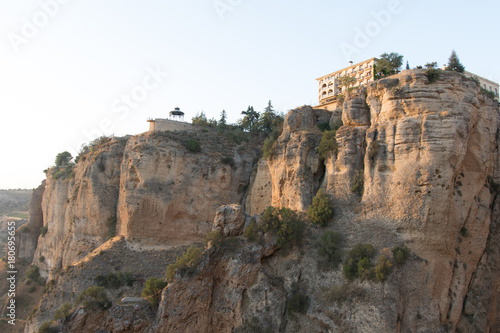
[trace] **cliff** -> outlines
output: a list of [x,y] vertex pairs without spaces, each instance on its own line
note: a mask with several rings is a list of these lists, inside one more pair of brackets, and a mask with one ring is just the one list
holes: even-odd
[[[90,315],[78,309],[68,322],[59,322],[60,329],[75,332],[94,330],[96,317],[106,323],[102,327],[111,332],[221,332],[263,330],[286,332],[360,332],[499,331],[499,204],[497,198],[500,180],[498,145],[499,105],[482,93],[477,83],[456,73],[440,71],[440,78],[431,84],[423,71],[415,70],[377,81],[365,89],[348,93],[332,112],[305,106],[289,112],[269,158],[258,161],[260,141],[237,144],[228,135],[214,131],[187,133],[153,132],[122,140],[108,140],[78,164],[74,178],[69,180],[48,179],[42,206],[44,224],[48,226],[48,234],[39,238],[35,258],[46,257],[41,271],[53,281],[26,330],[31,333],[63,303],[72,301],[93,282],[97,274],[134,270],[137,279],[132,287],[108,292],[115,305],[121,296],[138,296],[146,278],[151,276],[162,277],[166,268],[188,245],[202,241],[211,229],[222,229],[233,238],[231,246],[206,249],[194,276],[178,276],[163,290],[159,308],[151,312],[144,308],[135,314],[115,307]],[[242,237],[242,230],[269,205],[305,212],[319,188],[324,189],[333,204],[335,216],[326,228],[319,228],[309,223],[301,246],[289,252],[278,250],[275,239],[267,234],[263,243],[254,243]],[[357,280],[347,283],[340,264],[327,269],[318,264],[317,241],[326,231],[336,231],[341,237],[340,247],[343,259],[357,243],[371,243],[378,253],[387,253],[387,249],[406,245],[412,254],[404,265],[396,267],[383,283]],[[324,157],[317,150],[323,135],[317,125],[328,123],[334,126],[341,116],[342,122],[335,135],[338,150]],[[298,290],[310,300],[302,313],[295,313],[290,309]],[[188,138],[201,142],[201,152],[190,151],[185,143]],[[220,208],[223,204],[239,204],[244,207]],[[118,319],[128,315],[126,324]]]

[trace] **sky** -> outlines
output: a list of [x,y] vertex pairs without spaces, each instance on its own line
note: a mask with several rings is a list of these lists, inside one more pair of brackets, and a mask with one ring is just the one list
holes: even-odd
[[230,122],[236,122],[249,105],[262,112],[270,99],[276,110],[282,112],[304,105],[318,105],[316,78],[347,66],[349,61],[359,62],[389,52],[402,54],[412,67],[434,61],[441,65],[446,63],[454,49],[467,70],[498,82],[500,77],[497,13],[500,9],[500,3],[491,1],[478,3],[469,1],[386,0],[344,1],[320,0],[295,1],[219,0],[85,0],[0,0],[0,189],[36,188],[45,177],[43,170],[52,165],[58,152],[69,151],[75,156],[83,144],[103,135],[139,134],[148,130],[147,118],[167,118],[170,111],[179,106],[188,121],[202,111],[210,118],[219,118],[221,111],[226,110]]

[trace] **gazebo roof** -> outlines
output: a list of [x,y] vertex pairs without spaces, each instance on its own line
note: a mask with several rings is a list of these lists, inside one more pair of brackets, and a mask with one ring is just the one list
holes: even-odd
[[177,107],[172,111],[170,111],[170,115],[179,116],[183,116],[184,114],[185,113],[181,111],[179,107]]

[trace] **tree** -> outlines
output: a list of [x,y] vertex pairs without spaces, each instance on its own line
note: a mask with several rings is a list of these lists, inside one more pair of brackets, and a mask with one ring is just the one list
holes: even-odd
[[260,114],[254,110],[253,106],[248,106],[247,110],[240,113],[244,115],[244,117],[240,121],[240,125],[244,131],[245,130],[246,130],[251,132],[257,130],[256,125],[259,118]]
[[328,222],[333,216],[333,210],[332,205],[325,191],[321,187],[318,191],[316,195],[313,199],[312,204],[308,207],[307,211],[307,215],[314,224],[324,227],[328,224]]
[[111,307],[112,303],[107,296],[104,287],[90,286],[92,287],[87,288],[83,293],[78,296],[77,302],[83,305],[84,309],[90,311],[103,310]]
[[406,63],[406,70],[409,70],[410,68],[408,60]]
[[356,83],[356,78],[349,75],[346,75],[339,78],[339,83],[346,88],[348,88],[354,84]]
[[446,70],[451,71],[455,71],[461,73],[463,73],[465,70],[465,66],[463,66],[460,62],[458,57],[455,51],[453,50],[448,62],[448,65],[446,66]]
[[273,137],[278,137],[280,133],[282,122],[283,124],[283,117],[279,115],[275,111],[270,99],[269,99],[268,105],[260,116],[258,120],[258,129],[268,135],[273,134]]
[[163,279],[156,278],[152,277],[150,277],[146,282],[141,294],[142,297],[148,300],[153,307],[157,307],[158,305],[161,293],[167,284]]
[[69,152],[65,151],[61,153],[60,153],[56,156],[55,163],[56,167],[60,167],[63,166],[68,165],[72,158],[72,156]]
[[437,62],[428,62],[430,63],[426,63],[424,66],[427,68],[436,68],[437,66]]
[[383,53],[380,58],[377,62],[377,71],[375,74],[376,78],[379,78],[395,74],[397,74],[402,65],[403,61],[403,55],[393,52],[391,53]]
[[227,114],[225,110],[222,110],[221,114],[220,119],[218,122],[218,126],[223,128],[226,127],[227,123]]
[[192,118],[192,124],[195,125],[199,125],[206,126],[208,125],[208,121],[204,112],[202,111],[199,115],[198,112],[196,116]]

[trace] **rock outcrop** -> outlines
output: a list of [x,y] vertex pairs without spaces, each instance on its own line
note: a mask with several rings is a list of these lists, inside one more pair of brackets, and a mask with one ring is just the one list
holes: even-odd
[[[189,133],[189,137],[201,143],[201,152],[191,152],[179,133],[155,132],[133,137],[126,143],[112,141],[91,159],[79,164],[74,180],[48,180],[42,207],[44,224],[48,226],[48,233],[40,240],[34,259],[45,256],[44,273],[69,265],[63,277],[51,272],[56,287],[45,295],[27,331],[31,332],[63,302],[71,301],[92,282],[91,276],[106,270],[100,251],[114,248],[106,263],[124,265],[119,253],[139,252],[147,248],[152,252],[143,253],[145,261],[152,263],[160,250],[165,260],[157,261],[163,270],[189,245],[201,241],[211,229],[222,231],[229,241],[222,246],[207,248],[193,276],[179,274],[163,291],[158,311],[149,320],[148,332],[225,332],[252,330],[291,332],[333,331],[378,332],[498,331],[500,314],[499,234],[500,206],[497,198],[500,189],[499,118],[499,105],[483,93],[476,82],[457,73],[441,71],[438,81],[430,83],[424,71],[412,70],[374,82],[364,89],[350,92],[331,111],[303,107],[290,111],[269,158],[257,164],[258,144],[238,146],[216,132]],[[309,225],[301,247],[285,253],[277,249],[275,240],[268,233],[254,243],[240,236],[246,225],[269,205],[305,212],[320,187],[324,189],[333,203],[335,215],[326,230]],[[412,251],[405,265],[395,267],[383,283],[357,280],[348,284],[339,264],[326,268],[318,264],[317,240],[326,231],[335,231],[341,236],[340,249],[344,254],[358,243],[371,243],[378,253],[391,253],[390,248],[405,245]],[[343,123],[334,136],[339,149],[322,158],[317,151],[322,134],[318,126],[327,123],[334,127],[341,117]],[[106,329],[116,331],[111,326],[122,327],[124,333],[148,326],[128,313],[134,324],[125,329],[112,313],[105,313]],[[77,332],[95,329],[89,317],[79,314],[79,319],[66,324]],[[298,295],[304,304],[300,312],[293,312]],[[78,274],[98,264],[99,268],[81,278]],[[111,231],[122,237],[105,242]],[[147,272],[153,276],[161,276],[158,267]],[[138,283],[128,296],[136,296],[140,287]]]

